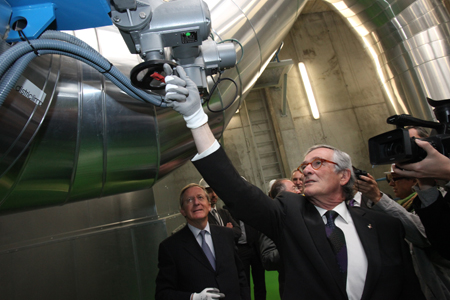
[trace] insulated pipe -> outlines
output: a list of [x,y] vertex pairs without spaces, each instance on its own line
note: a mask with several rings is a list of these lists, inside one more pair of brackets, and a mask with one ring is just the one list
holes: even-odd
[[[0,111],[0,166],[4,174],[0,179],[0,213],[50,206],[133,191],[151,187],[157,180],[188,161],[196,152],[190,133],[181,117],[171,109],[158,108],[132,99],[94,69],[74,59],[57,55],[44,55],[35,59],[24,72],[15,89],[9,93]],[[216,42],[233,38],[239,40],[245,51],[236,45],[237,57],[244,57],[236,68],[226,71],[223,77],[231,77],[238,85],[238,99],[225,113],[215,114],[209,112],[210,125],[218,138],[226,125],[269,61],[297,18],[304,1],[297,0],[243,1],[224,0],[220,1],[207,1],[211,13],[214,38]],[[142,60],[136,55],[130,54],[118,30],[113,26],[74,32],[75,36],[82,38],[111,62],[124,74],[129,74],[130,70]],[[234,85],[225,80],[212,98],[211,109],[219,110],[233,101],[235,93]]]
[[325,0],[344,18],[359,38],[374,62],[392,114],[411,114],[418,118],[433,120],[434,116],[426,101],[426,96],[435,100],[450,99],[450,46],[449,13],[440,0],[418,0],[414,1],[404,0],[393,1],[377,0],[363,1],[359,0],[341,1]]

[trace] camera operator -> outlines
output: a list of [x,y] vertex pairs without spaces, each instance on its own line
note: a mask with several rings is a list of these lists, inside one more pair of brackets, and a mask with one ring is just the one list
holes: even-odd
[[416,163],[410,164],[396,164],[393,171],[401,176],[416,176],[419,180],[419,185],[415,188],[418,194],[419,201],[414,201],[414,207],[422,222],[426,230],[427,235],[430,242],[443,257],[450,259],[450,241],[448,237],[450,236],[450,225],[448,221],[450,214],[450,194],[448,193],[444,196],[439,190],[436,183],[436,179],[450,181],[450,159],[439,152],[431,145],[427,141],[416,140],[417,145],[425,150],[427,155],[424,159]]
[[411,250],[414,267],[418,276],[423,291],[427,299],[450,299],[450,261],[438,254],[435,248],[431,246],[426,236],[424,227],[419,216],[412,212],[407,211],[404,207],[379,190],[378,186],[373,176],[369,174],[366,176],[361,176],[361,180],[357,180],[356,185],[357,189],[362,193],[363,197],[369,199],[367,206],[374,210],[376,210],[400,219],[405,229],[406,234],[405,238],[409,245]]
[[416,139],[415,141],[418,146],[422,148],[426,151],[427,155],[424,159],[418,162],[410,164],[403,164],[397,163],[394,172],[401,176],[405,176],[419,178],[427,178],[440,179],[450,181],[450,159],[436,150],[435,148],[426,141],[418,140]]
[[[450,299],[450,261],[440,255],[435,247],[431,246],[426,234],[426,231],[419,216],[414,213],[417,194],[412,188],[418,183],[417,179],[410,175],[402,175],[391,172],[395,169],[393,165],[390,173],[385,176],[389,184],[394,190],[395,196],[401,199],[396,201],[380,191],[374,177],[370,175],[359,177],[363,180],[357,180],[355,185],[365,198],[369,199],[368,207],[395,217],[400,219],[406,231],[406,239],[409,245],[412,254],[413,264],[421,284],[421,287],[427,299]],[[424,138],[429,135],[423,127],[417,127],[412,126],[407,127],[410,137]]]
[[[442,256],[450,260],[450,242],[448,238],[450,235],[450,225],[447,220],[450,215],[450,195],[445,196],[438,189],[436,180],[450,181],[450,159],[432,146],[429,141],[415,140],[415,143],[426,152],[426,157],[419,162],[406,164],[397,163],[393,171],[400,176],[413,176],[419,179],[419,183],[416,189],[420,201],[414,201],[414,206],[417,213],[419,215],[424,226],[429,240]],[[446,114],[436,114],[436,116],[441,122],[448,123],[447,119],[442,117],[447,115],[449,101],[445,100],[443,108]],[[448,182],[446,188],[450,187]]]

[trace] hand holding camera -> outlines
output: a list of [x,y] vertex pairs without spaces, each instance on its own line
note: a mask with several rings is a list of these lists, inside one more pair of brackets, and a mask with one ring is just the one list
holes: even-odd
[[356,186],[357,188],[362,194],[364,196],[370,200],[375,204],[379,202],[381,198],[381,193],[378,187],[378,185],[374,177],[368,173],[367,172],[367,176],[361,175],[356,182]]
[[417,145],[425,150],[427,154],[425,158],[417,163],[405,164],[400,163],[396,163],[394,167],[394,173],[403,176],[407,177],[420,178],[430,178],[437,179],[450,180],[450,159],[442,154],[438,151],[429,143],[425,141],[419,140],[415,140]]

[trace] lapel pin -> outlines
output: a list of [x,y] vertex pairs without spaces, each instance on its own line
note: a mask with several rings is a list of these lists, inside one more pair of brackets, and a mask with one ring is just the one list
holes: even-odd
[[368,228],[371,229],[372,227],[372,225],[370,224],[368,224]]

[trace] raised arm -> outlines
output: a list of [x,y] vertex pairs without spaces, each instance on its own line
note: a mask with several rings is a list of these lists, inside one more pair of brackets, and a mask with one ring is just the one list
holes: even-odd
[[[228,209],[234,213],[238,218],[274,239],[279,236],[280,223],[284,214],[283,206],[270,198],[258,188],[247,182],[242,178],[216,140],[207,122],[207,117],[203,110],[200,97],[195,83],[187,76],[182,67],[176,67],[178,76],[172,75],[166,76],[166,92],[165,101],[168,105],[181,114],[186,121],[187,126],[191,130],[198,153],[192,160],[194,164],[203,177],[226,204]],[[166,74],[171,74],[170,66],[165,65]]]
[[171,67],[165,63],[164,68],[166,74],[170,74],[165,78],[166,86],[166,91],[165,102],[176,111],[182,115],[186,122],[186,126],[191,129],[191,130],[198,153],[201,154],[211,146],[214,142],[215,138],[208,124],[208,117],[203,110],[199,93],[195,84],[186,74],[183,68],[178,66],[176,69],[179,77],[173,76]]

